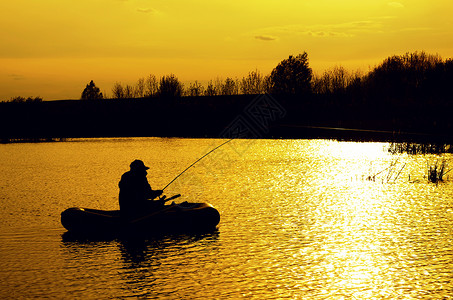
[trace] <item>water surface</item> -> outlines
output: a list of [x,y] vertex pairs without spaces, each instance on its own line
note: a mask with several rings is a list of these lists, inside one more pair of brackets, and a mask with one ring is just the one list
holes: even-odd
[[[186,235],[144,239],[78,240],[66,239],[59,218],[61,211],[69,207],[76,206],[104,209],[117,209],[118,181],[133,159],[143,159],[151,168],[148,177],[153,188],[162,188],[190,164],[225,140],[199,139],[134,138],[130,139],[82,139],[56,143],[0,145],[0,294],[0,298],[66,298],[103,299],[143,297],[153,299],[227,299],[242,298],[265,299],[441,299],[453,295],[453,188],[451,180],[435,185],[426,181],[427,165],[434,164],[440,157],[429,155],[391,155],[387,150],[389,145],[382,143],[359,143],[318,140],[235,140],[212,153],[167,188],[166,195],[183,193],[182,201],[211,203],[221,212],[221,220],[217,231],[202,235]],[[451,163],[451,155],[444,158]]]

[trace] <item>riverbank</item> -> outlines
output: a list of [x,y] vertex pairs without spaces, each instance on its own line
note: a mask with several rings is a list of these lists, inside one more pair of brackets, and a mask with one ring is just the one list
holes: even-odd
[[50,141],[68,138],[109,137],[138,137],[143,136],[213,138],[276,138],[313,139],[317,138],[347,140],[375,141],[453,142],[453,126],[451,118],[453,107],[449,104],[430,103],[390,102],[359,103],[336,98],[313,95],[294,98],[263,95],[237,95],[239,96],[189,97],[170,99],[151,98],[144,99],[78,100],[46,101],[37,103],[0,103],[0,140],[4,142],[33,141]]

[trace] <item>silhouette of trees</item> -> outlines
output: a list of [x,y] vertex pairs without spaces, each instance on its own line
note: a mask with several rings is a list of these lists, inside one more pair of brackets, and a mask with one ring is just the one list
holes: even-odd
[[191,96],[208,96],[231,95],[238,95],[240,88],[241,84],[239,80],[235,80],[229,77],[224,80],[218,78],[211,80],[207,82],[206,89],[202,84],[197,81],[191,83],[187,89],[184,93],[184,95]]
[[289,56],[289,58],[282,61],[273,70],[270,76],[270,91],[274,94],[283,94],[298,95],[311,92],[312,69],[309,67],[308,54],[305,52],[296,56]]
[[123,86],[120,82],[115,82],[112,89],[112,98],[117,99],[126,99],[161,96],[162,97],[178,97],[182,96],[183,92],[183,87],[182,83],[178,80],[176,76],[172,74],[167,76],[163,76],[159,82],[157,80],[155,76],[151,74],[148,78],[139,78],[135,86],[127,84]]
[[260,94],[265,92],[264,87],[264,78],[258,70],[254,70],[256,71],[249,72],[247,76],[243,78],[240,85],[240,89],[243,95],[244,94]]
[[112,97],[115,99],[128,99],[135,98],[137,94],[137,91],[133,86],[129,85],[122,86],[122,84],[118,82],[116,82],[113,87],[112,90]]
[[196,81],[192,84],[190,84],[190,85],[187,92],[188,96],[202,96],[204,91],[204,87],[197,81]]
[[437,63],[435,67],[427,72],[426,75],[427,78],[423,86],[422,94],[426,97],[426,95],[430,95],[438,99],[448,100],[452,101],[453,89],[453,59],[448,59],[441,63]]
[[[380,64],[364,75],[358,72],[351,72],[339,65],[325,71],[320,75],[313,75],[313,70],[309,67],[308,54],[304,52],[295,56],[290,56],[279,63],[269,75],[264,75],[257,70],[252,71],[240,79],[228,77],[223,80],[218,77],[214,80],[208,81],[204,87],[199,81],[191,82],[184,90],[184,86],[174,74],[164,76],[159,79],[152,74],[145,78],[139,78],[134,85],[123,85],[116,81],[112,88],[112,98],[121,99],[152,97],[171,98],[185,96],[208,96],[270,93],[284,95],[296,95],[312,93],[319,95],[343,95],[342,99],[358,99],[362,102],[381,100],[394,101],[452,101],[453,87],[453,59],[442,60],[440,56],[425,53],[425,51],[389,56]],[[81,99],[102,99],[106,97],[95,84],[92,79],[82,92]],[[43,100],[38,97],[34,98],[15,97],[5,102],[38,102]]]
[[227,77],[224,82],[221,88],[221,95],[238,95],[239,93],[239,86],[238,82],[233,79],[229,77]]
[[91,80],[89,84],[87,84],[81,95],[81,99],[86,100],[103,99],[103,94],[101,93],[99,88],[97,87],[96,86],[93,80]]
[[[391,56],[365,74],[350,72],[339,65],[314,76],[308,62],[308,56],[305,52],[296,56],[290,56],[279,63],[268,76],[262,75],[257,69],[240,78],[213,79],[205,83],[205,88],[198,80],[186,85],[186,89],[174,74],[157,78],[152,74],[128,86],[116,81],[112,89],[112,97],[118,99],[157,97],[151,101],[80,101],[47,101],[41,104],[27,104],[42,101],[40,97],[15,97],[4,103],[0,103],[0,123],[5,130],[0,134],[0,140],[10,141],[19,138],[102,136],[161,134],[165,136],[178,135],[208,136],[221,131],[228,114],[233,117],[257,94],[267,92],[279,94],[277,98],[287,110],[283,126],[274,126],[268,136],[281,137],[322,137],[388,139],[398,138],[402,140],[421,139],[441,141],[453,138],[451,131],[453,125],[451,118],[453,103],[453,59],[442,60],[440,56],[418,52]],[[142,120],[129,112],[143,113],[157,109],[163,110],[163,115],[174,112],[179,122],[166,128],[157,126],[151,130],[136,131],[145,127]],[[306,131],[298,129],[306,125],[316,126],[373,129],[360,131],[360,133],[344,132],[332,135],[323,130]],[[251,96],[196,99],[185,101],[172,101],[175,97],[194,96],[238,95],[247,94]],[[102,95],[92,80],[82,94],[82,99],[96,99],[94,95]],[[116,121],[120,118],[132,121],[127,128],[119,128]],[[85,127],[75,126],[82,115],[92,118],[90,122],[85,122]],[[311,93],[308,101],[286,101],[304,97],[290,97],[294,95],[305,95]],[[392,132],[391,136],[384,132]]]
[[206,95],[204,96],[216,96],[218,95],[218,91],[215,85],[211,79],[208,83],[204,94]]
[[170,74],[172,75],[163,76],[160,80],[159,85],[159,91],[158,93],[160,97],[167,98],[177,98],[182,96],[183,94],[183,85],[179,80],[174,74]]
[[207,85],[207,87],[205,91],[205,95],[208,96],[215,96],[222,95],[223,88],[224,84],[222,80],[218,77],[214,80],[210,80]]
[[126,85],[123,90],[124,94],[124,98],[127,99],[135,98],[135,91],[134,87],[130,85]]
[[145,94],[145,78],[139,78],[137,81],[134,91],[134,96],[138,98],[143,98]]
[[124,89],[120,82],[115,82],[112,89],[112,97],[115,99],[121,99],[125,98],[124,95]]
[[442,87],[438,85],[446,75],[441,71],[445,65],[439,55],[430,55],[423,52],[405,53],[407,54],[399,56],[395,55],[384,60],[382,64],[374,68],[365,78],[365,88],[369,94],[380,97],[395,99],[412,99],[427,95],[423,92],[426,86],[430,87],[426,90],[434,91]]
[[155,75],[151,74],[146,78],[145,85],[145,97],[154,97],[158,95],[159,89],[159,84],[157,79]]
[[[325,71],[320,75],[313,75],[313,70],[309,67],[308,54],[304,52],[295,56],[290,56],[279,63],[269,75],[264,75],[257,70],[250,72],[241,79],[228,77],[224,80],[218,77],[207,82],[205,86],[197,81],[188,84],[186,88],[174,74],[164,76],[158,79],[152,74],[145,78],[140,78],[134,86],[130,85],[123,86],[117,82],[113,86],[112,97],[117,99],[126,98],[160,97],[167,98],[186,96],[208,96],[270,93],[284,95],[297,95],[315,93],[313,94],[336,97],[328,101],[358,101],[363,103],[379,99],[384,100],[398,99],[399,101],[411,99],[452,99],[448,96],[453,93],[453,60],[448,58],[445,62],[437,55],[430,55],[424,52],[417,52],[391,56],[366,74],[348,71],[343,66],[336,66]],[[335,96],[341,95],[341,99]]]
[[343,94],[347,92],[348,88],[360,81],[361,76],[359,72],[355,72],[357,73],[347,71],[343,66],[337,66],[333,68],[328,70],[327,70],[320,76],[313,76],[312,83],[312,91],[317,94]]
[[210,80],[207,84],[207,86],[204,93],[205,96],[215,96],[222,95],[223,85],[224,85],[222,80],[218,77],[214,80]]
[[28,97],[26,98],[19,96],[11,98],[8,102],[7,100],[6,102],[17,103],[39,103],[43,101],[44,100],[40,97]]
[[320,76],[314,76],[312,80],[312,91],[317,94],[324,95],[344,95],[343,99],[353,100],[357,100],[364,103],[369,101],[406,102],[451,101],[451,96],[453,92],[453,63],[451,59],[444,60],[438,55],[432,55],[422,52],[407,53],[403,55],[394,55],[387,58],[380,64],[364,75],[359,72],[350,72],[340,66],[326,71]]

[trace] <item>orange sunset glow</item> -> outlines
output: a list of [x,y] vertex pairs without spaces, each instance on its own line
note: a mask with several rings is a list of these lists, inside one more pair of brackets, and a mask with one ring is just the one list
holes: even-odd
[[267,75],[282,59],[306,51],[315,74],[339,65],[349,69],[365,72],[389,56],[419,50],[445,57],[453,57],[453,28],[451,21],[453,2],[445,0],[423,1],[419,0],[403,1],[376,0],[362,1],[307,0],[255,1],[152,1],[140,0],[50,1],[17,0],[0,2],[0,22],[2,30],[0,34],[0,100],[6,100],[16,96],[39,96],[46,100],[79,99],[83,88],[91,80],[109,96],[114,82],[133,83],[139,78],[154,74],[158,76],[174,73],[182,82],[206,81],[220,77],[240,77],[255,69]]

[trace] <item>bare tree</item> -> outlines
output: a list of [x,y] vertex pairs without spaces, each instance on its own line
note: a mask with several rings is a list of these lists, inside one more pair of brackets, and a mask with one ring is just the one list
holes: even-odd
[[213,85],[214,83],[215,92],[216,90],[216,95],[220,95],[222,94],[223,80],[218,76],[217,75],[216,80],[215,78]]
[[205,92],[204,92],[206,96],[214,96],[218,95],[218,91],[216,89],[215,83],[211,80],[210,80],[207,85]]
[[353,82],[357,82],[357,78],[361,76],[359,72],[353,73],[347,71],[344,67],[340,66],[335,66],[334,68],[324,71],[323,75],[313,77],[313,92],[320,94],[342,93],[346,92],[346,90]]
[[190,96],[199,96],[203,95],[204,89],[204,87],[197,81],[196,81],[192,84],[190,84],[189,89],[188,87],[187,94]]
[[38,103],[43,101],[44,100],[40,97],[30,97],[26,98],[19,96],[15,97],[13,97],[8,101],[1,101],[4,102],[21,103]]
[[315,74],[312,78],[312,91],[315,93],[320,94],[324,94],[331,93],[331,87],[330,83],[331,83],[330,73],[325,71],[322,75]]
[[125,98],[124,93],[124,89],[120,82],[115,82],[112,89],[112,97],[116,99],[120,99]]
[[145,96],[148,97],[156,97],[159,91],[159,84],[157,79],[155,75],[151,74],[146,78],[145,87]]
[[134,98],[135,93],[134,91],[134,87],[130,85],[126,85],[124,88],[124,98],[129,99]]
[[145,78],[139,78],[137,82],[135,87],[134,92],[136,98],[143,98],[145,94]]
[[263,93],[264,89],[263,88],[264,79],[260,72],[257,70],[250,72],[247,76],[242,79],[241,84],[241,92],[244,94],[259,94]]
[[272,89],[271,75],[265,75],[263,79],[263,86],[262,86],[264,94],[265,93],[271,93]]
[[348,72],[344,67],[340,66],[337,66],[333,68],[332,73],[332,88],[334,92],[344,92],[349,83],[350,79],[350,76]]
[[227,77],[224,82],[221,89],[221,94],[224,95],[237,95],[239,92],[239,86],[235,80],[229,77]]

